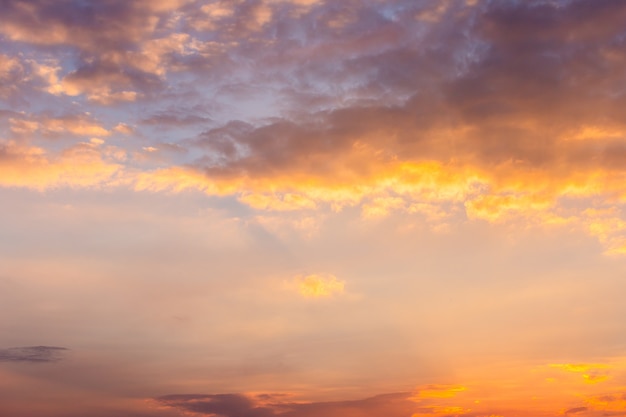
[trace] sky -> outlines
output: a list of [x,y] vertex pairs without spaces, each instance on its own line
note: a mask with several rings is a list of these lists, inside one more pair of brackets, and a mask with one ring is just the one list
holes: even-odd
[[0,0],[0,417],[598,417],[626,416],[626,1],[617,0]]

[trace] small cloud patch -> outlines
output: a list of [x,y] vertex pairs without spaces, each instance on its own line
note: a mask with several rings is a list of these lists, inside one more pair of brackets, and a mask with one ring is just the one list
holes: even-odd
[[452,398],[456,396],[467,389],[466,387],[458,385],[429,385],[418,388],[416,395],[413,399],[418,401],[424,399],[431,399]]
[[68,350],[68,348],[48,346],[28,346],[26,347],[16,347],[4,349],[0,349],[0,362],[29,362],[34,363],[57,362],[63,358],[63,353]]
[[343,293],[345,286],[345,282],[338,280],[334,275],[330,274],[323,275],[319,274],[310,274],[312,275],[299,276],[295,279],[299,294],[308,298],[324,298]]
[[603,364],[550,364],[549,366],[553,368],[558,368],[568,372],[581,374],[586,382],[590,384],[595,384],[607,380],[609,376],[606,369],[611,368],[607,365]]

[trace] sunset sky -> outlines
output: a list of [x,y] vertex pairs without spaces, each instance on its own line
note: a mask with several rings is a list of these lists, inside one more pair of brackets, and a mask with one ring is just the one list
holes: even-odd
[[587,417],[626,416],[626,0],[0,0],[0,417]]

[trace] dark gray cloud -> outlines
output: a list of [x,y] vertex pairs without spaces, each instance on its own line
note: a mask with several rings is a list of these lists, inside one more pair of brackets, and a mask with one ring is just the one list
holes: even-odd
[[428,412],[429,408],[420,409],[415,402],[409,400],[410,393],[391,393],[360,400],[302,403],[277,402],[271,403],[277,396],[269,395],[260,395],[256,399],[239,394],[202,395],[198,394],[166,395],[156,399],[157,403],[184,411],[209,415],[216,415],[222,417],[271,417],[275,416],[292,417],[315,417],[319,416],[336,417],[349,415],[353,417],[374,417],[384,415],[388,417],[405,417],[419,411]]
[[141,123],[145,125],[154,126],[161,128],[172,128],[183,127],[206,124],[212,121],[210,118],[206,116],[198,114],[194,114],[194,111],[189,109],[169,109],[166,111],[159,111],[142,119]]
[[68,350],[67,348],[50,346],[29,346],[25,347],[16,347],[4,349],[0,349],[0,362],[19,362],[42,363],[55,362],[59,361],[63,358],[63,354]]

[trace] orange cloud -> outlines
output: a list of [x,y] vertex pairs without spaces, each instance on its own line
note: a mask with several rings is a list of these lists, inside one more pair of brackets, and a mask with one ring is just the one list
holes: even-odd
[[417,401],[425,399],[452,398],[458,394],[467,390],[467,388],[463,386],[459,385],[428,385],[423,387],[418,388],[416,395],[411,398]]
[[582,376],[586,383],[593,384],[601,382],[607,380],[609,377],[604,370],[611,368],[607,365],[603,364],[551,364],[548,366],[555,368],[561,369],[565,371],[582,374]]
[[20,145],[14,142],[0,143],[0,185],[7,187],[25,187],[41,190],[58,187],[97,187],[112,181],[117,173],[122,170],[122,165],[104,158],[100,143],[81,143],[67,149],[58,155],[52,156],[40,148]]
[[13,118],[9,119],[11,132],[30,137],[34,134],[39,132],[45,135],[55,135],[70,134],[80,136],[89,136],[104,137],[108,136],[112,133],[100,125],[100,124],[87,114],[82,114],[78,115],[73,115],[55,118],[46,117],[36,118]]
[[589,407],[595,410],[603,411],[608,412],[622,412],[626,411],[626,394],[622,393],[611,393],[613,394],[600,395],[592,397],[586,399],[585,402]]
[[310,274],[312,275],[300,276],[295,279],[298,291],[303,297],[310,298],[324,298],[343,293],[345,286],[345,282],[338,280],[334,275],[328,274],[323,275],[317,274]]

